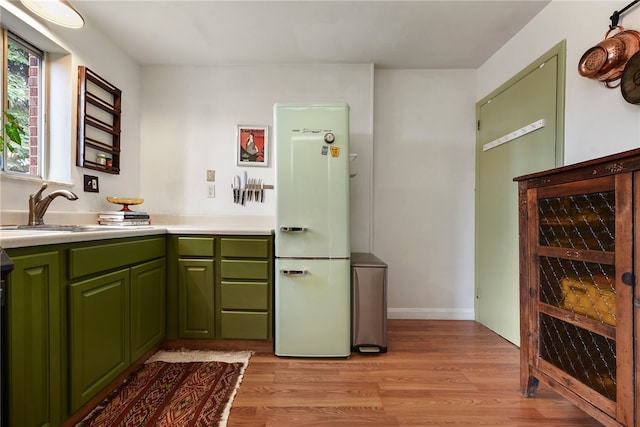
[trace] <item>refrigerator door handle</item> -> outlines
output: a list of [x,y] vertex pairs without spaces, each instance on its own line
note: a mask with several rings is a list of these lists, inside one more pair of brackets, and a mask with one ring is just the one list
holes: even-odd
[[281,269],[280,272],[282,275],[293,276],[301,276],[306,274],[307,273],[306,270],[297,270],[285,269]]
[[286,226],[280,226],[279,230],[282,232],[286,232],[297,233],[306,232],[307,230],[307,228],[306,227]]

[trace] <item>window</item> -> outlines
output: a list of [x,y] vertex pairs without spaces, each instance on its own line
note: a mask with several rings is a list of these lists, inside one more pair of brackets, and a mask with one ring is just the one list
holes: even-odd
[[[3,111],[8,112],[16,121],[21,131],[21,144],[13,149],[9,149],[9,144],[5,143],[0,162],[1,170],[9,174],[14,174],[23,176],[42,177],[43,133],[43,110],[44,100],[43,75],[44,53],[16,35],[3,29],[2,46],[3,57],[2,62],[2,99]],[[10,141],[5,131],[5,125],[8,119],[6,115],[2,113],[2,128],[4,140]]]

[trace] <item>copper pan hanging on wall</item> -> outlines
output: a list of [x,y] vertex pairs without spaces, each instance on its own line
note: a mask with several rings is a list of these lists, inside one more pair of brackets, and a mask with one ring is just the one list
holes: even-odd
[[[617,87],[621,84],[620,80],[626,64],[631,57],[640,50],[640,32],[633,30],[624,30],[622,26],[617,26],[607,31],[603,40],[595,46],[586,51],[581,58],[578,65],[578,71],[582,76],[600,81],[608,88],[613,88]],[[614,30],[618,30],[616,34],[610,35]]]
[[640,51],[631,57],[625,66],[621,79],[621,92],[624,99],[631,104],[640,104]]

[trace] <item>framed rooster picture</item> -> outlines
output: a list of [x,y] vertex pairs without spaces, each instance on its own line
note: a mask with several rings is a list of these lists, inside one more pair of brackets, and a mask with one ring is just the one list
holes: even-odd
[[237,166],[260,166],[264,167],[268,166],[269,139],[268,138],[268,126],[237,125]]

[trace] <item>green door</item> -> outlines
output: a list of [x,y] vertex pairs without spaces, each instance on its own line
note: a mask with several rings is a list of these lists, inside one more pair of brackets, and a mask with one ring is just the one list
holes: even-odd
[[135,362],[163,340],[165,333],[165,258],[131,267],[131,294],[130,298],[131,308],[131,361]]
[[129,279],[129,268],[74,284],[69,286],[69,340],[71,413],[75,412],[98,392],[104,388],[129,366],[130,362]]
[[61,409],[64,399],[61,395],[61,328],[59,255],[57,251],[28,255],[16,256],[10,254],[15,265],[10,277],[7,299],[8,321],[7,329],[8,397],[9,404],[7,425],[30,427],[56,425],[61,423]]
[[214,311],[214,259],[180,259],[178,263],[179,325],[179,338],[215,339]]
[[562,109],[564,70],[564,43],[561,43],[485,99],[477,104],[478,127],[476,152],[477,168],[476,191],[476,301],[475,308],[477,320],[518,346],[520,341],[519,317],[519,257],[518,234],[518,200],[517,187],[512,178],[528,173],[553,168],[560,162],[562,146]]

